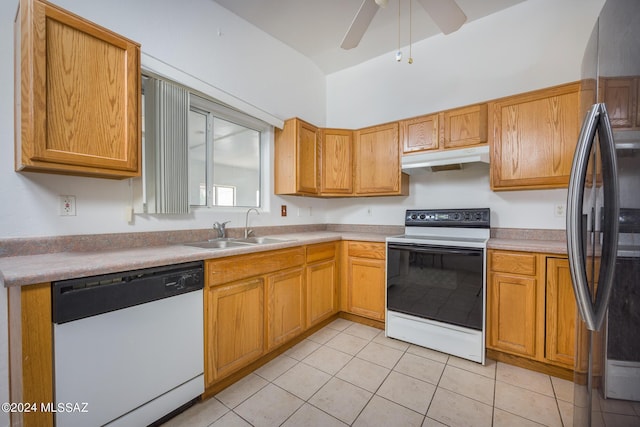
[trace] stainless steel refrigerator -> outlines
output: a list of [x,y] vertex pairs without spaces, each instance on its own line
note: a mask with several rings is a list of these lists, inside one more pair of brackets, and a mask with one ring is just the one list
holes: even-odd
[[574,426],[605,426],[640,425],[640,299],[640,107],[640,0],[608,0],[604,5],[587,46],[582,65],[581,109],[585,117],[574,157],[567,202],[567,237],[570,268],[579,314],[576,330],[576,352],[574,370]]

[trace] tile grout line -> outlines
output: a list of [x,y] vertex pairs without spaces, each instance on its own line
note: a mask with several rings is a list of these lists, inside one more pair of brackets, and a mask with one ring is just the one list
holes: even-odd
[[[391,339],[384,336],[384,330],[380,330],[370,338],[365,338],[361,335],[357,335],[346,331],[358,323],[352,322],[349,326],[339,329],[327,325],[328,329],[337,333],[323,343],[306,338],[311,342],[319,346],[301,359],[289,356],[288,357],[296,362],[271,380],[264,377],[254,371],[255,375],[267,383],[245,398],[232,409],[214,396],[214,398],[229,410],[208,425],[210,426],[231,412],[249,424],[252,425],[234,410],[270,384],[301,400],[302,404],[279,425],[284,424],[307,404],[336,420],[343,422],[330,413],[314,405],[310,401],[331,379],[337,379],[365,391],[371,395],[355,417],[351,425],[356,422],[375,396],[399,406],[421,416],[423,421],[434,418],[428,417],[428,413],[432,406],[436,392],[440,389],[446,390],[485,405],[486,403],[453,391],[441,386],[443,377],[448,366],[473,374],[493,380],[493,393],[491,415],[491,426],[495,423],[497,386],[499,382],[547,397],[552,397],[546,394],[503,381],[499,381],[497,373],[499,362],[495,362],[493,379],[478,372],[451,364],[452,356],[448,355],[436,384],[395,370],[404,356],[408,354],[433,362],[443,363],[424,355],[410,352],[411,344],[403,349],[375,340],[382,336],[386,339]],[[434,391],[424,414],[397,402],[377,394],[393,372],[405,375],[410,378],[435,386]],[[301,363],[329,375],[328,379],[307,399],[302,399],[295,394],[281,387],[273,382]],[[337,376],[354,359],[375,365],[388,370],[374,391],[369,390]],[[349,360],[334,373],[330,373],[304,362],[303,361],[322,348],[333,350],[349,356]],[[372,343],[401,352],[399,357],[390,368],[372,361],[357,356]],[[366,344],[353,354],[345,352],[326,344],[341,334],[365,340]],[[548,375],[550,381],[556,408],[560,421],[564,425],[559,405],[556,387]],[[504,411],[511,414],[533,422],[539,422],[508,411]]]

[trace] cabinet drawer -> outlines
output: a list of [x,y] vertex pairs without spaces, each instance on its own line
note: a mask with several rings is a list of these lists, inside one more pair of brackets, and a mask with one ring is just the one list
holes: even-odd
[[489,267],[491,271],[535,276],[537,272],[537,257],[534,253],[516,252],[490,251],[489,254]]
[[385,252],[386,248],[384,243],[355,241],[353,242],[349,242],[347,246],[347,252],[349,257],[354,257],[374,259],[378,259],[385,260]]
[[306,262],[310,263],[322,260],[334,258],[336,254],[336,245],[334,241],[330,243],[325,243],[313,245],[306,248]]
[[304,249],[301,247],[274,251],[268,251],[250,255],[235,256],[218,260],[209,260],[206,264],[206,273],[208,281],[208,286],[214,286],[231,282],[242,279],[278,271],[293,267],[302,265],[304,262]]

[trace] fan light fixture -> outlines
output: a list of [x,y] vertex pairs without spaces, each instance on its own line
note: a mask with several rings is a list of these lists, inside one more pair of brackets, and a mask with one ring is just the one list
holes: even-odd
[[[445,35],[457,30],[463,25],[467,18],[464,13],[457,4],[455,0],[417,0]],[[340,46],[344,49],[351,49],[357,46],[379,8],[387,6],[389,0],[363,0],[360,7],[344,37]]]

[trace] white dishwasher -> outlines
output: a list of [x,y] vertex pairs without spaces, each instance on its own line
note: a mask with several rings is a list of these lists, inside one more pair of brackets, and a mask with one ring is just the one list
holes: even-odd
[[202,261],[56,282],[52,283],[52,311],[54,335],[55,419],[57,427],[116,426],[146,426],[195,399],[204,392],[203,359],[203,270]]

